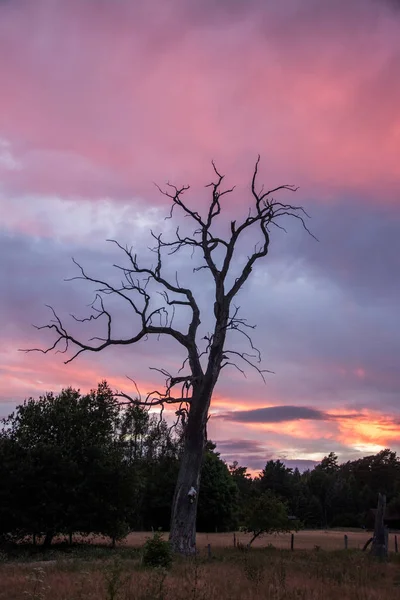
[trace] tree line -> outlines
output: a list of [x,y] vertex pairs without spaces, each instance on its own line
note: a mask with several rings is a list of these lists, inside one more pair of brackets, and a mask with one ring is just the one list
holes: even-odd
[[[4,542],[41,537],[45,546],[49,546],[56,535],[97,534],[111,538],[114,542],[133,530],[169,529],[175,485],[178,475],[184,435],[183,424],[171,429],[164,418],[132,403],[123,404],[116,398],[106,382],[85,395],[69,387],[58,394],[48,393],[36,400],[28,399],[3,421],[0,433],[0,540]],[[198,500],[197,530],[211,532],[233,531],[242,528],[252,531],[254,537],[265,531],[285,531],[297,526],[312,528],[364,526],[369,509],[376,507],[378,492],[386,494],[390,508],[400,507],[400,461],[395,452],[386,449],[374,455],[341,464],[332,452],[313,469],[304,472],[286,467],[280,460],[268,460],[258,476],[253,477],[238,462],[228,465],[222,460],[215,444],[208,440],[204,454],[201,472],[201,488]]]

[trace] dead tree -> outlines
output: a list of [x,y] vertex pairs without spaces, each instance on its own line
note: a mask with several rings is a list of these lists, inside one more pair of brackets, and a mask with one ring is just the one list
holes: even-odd
[[387,558],[388,554],[388,532],[386,526],[385,528],[384,520],[386,504],[386,495],[378,494],[378,503],[375,518],[374,535],[372,539],[371,553],[372,555],[381,559]]
[[[127,401],[152,407],[156,406],[177,405],[176,415],[185,419],[184,445],[173,503],[170,533],[170,541],[175,551],[184,554],[191,554],[195,552],[197,506],[201,467],[206,438],[206,430],[213,391],[222,369],[228,366],[236,367],[243,375],[245,366],[255,368],[263,378],[266,371],[260,368],[260,353],[253,345],[246,320],[240,317],[233,301],[248,279],[257,261],[266,257],[269,251],[271,226],[283,229],[280,220],[286,217],[295,217],[310,234],[304,219],[308,216],[302,207],[278,202],[273,197],[274,193],[285,191],[293,192],[297,189],[292,185],[283,185],[267,191],[257,189],[259,156],[253,172],[251,186],[252,204],[247,217],[240,222],[228,221],[230,233],[227,239],[217,234],[215,224],[222,210],[222,202],[235,188],[222,189],[223,177],[212,162],[215,178],[207,187],[210,191],[210,201],[203,217],[183,200],[190,186],[176,187],[168,183],[166,190],[159,190],[172,202],[168,218],[174,218],[174,210],[180,210],[194,225],[190,236],[182,235],[178,226],[174,238],[166,242],[160,234],[151,233],[154,240],[155,265],[149,268],[140,263],[134,251],[110,239],[122,252],[126,260],[125,266],[113,265],[123,276],[119,286],[92,277],[76,262],[80,275],[76,277],[98,285],[91,315],[81,320],[103,322],[105,326],[105,334],[85,342],[72,335],[54,309],[50,307],[54,320],[38,329],[49,329],[55,336],[55,342],[46,349],[29,349],[46,353],[64,344],[62,352],[72,351],[65,363],[69,363],[84,352],[100,352],[107,347],[132,345],[151,335],[165,335],[171,338],[184,349],[186,357],[179,372],[173,375],[164,369],[158,369],[166,378],[165,390],[149,393],[144,399],[131,397],[122,391],[117,393]],[[192,290],[181,286],[176,276],[174,281],[165,277],[164,255],[173,255],[187,248],[199,253],[202,261],[194,270],[207,269],[211,275],[214,289],[213,331],[205,337],[205,349],[200,350],[200,309]],[[125,302],[139,323],[137,333],[124,338],[114,337],[112,315],[107,304],[108,295],[116,295]],[[250,229],[260,240],[234,277],[234,254],[239,242]],[[252,349],[248,353],[225,347],[228,332],[242,333]],[[190,310],[190,321],[186,330],[174,327],[173,315],[180,306]],[[149,283],[156,284],[162,291],[163,307],[153,308]]]

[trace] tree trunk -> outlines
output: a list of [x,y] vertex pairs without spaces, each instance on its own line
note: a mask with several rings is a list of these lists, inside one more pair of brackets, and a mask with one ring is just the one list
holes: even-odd
[[[220,373],[229,314],[229,302],[225,302],[223,285],[216,290],[216,302],[214,308],[216,323],[212,344],[209,353],[207,369],[204,375],[193,384],[193,391],[185,434],[184,450],[180,462],[180,467],[173,501],[170,532],[170,541],[173,551],[185,555],[194,555],[196,551],[196,522],[201,470],[206,440],[206,432],[208,413],[214,388]],[[196,374],[196,366],[191,364],[192,374]],[[195,496],[191,495],[192,488],[197,492]]]
[[54,536],[54,532],[52,531],[47,531],[45,537],[43,544],[43,548],[47,549],[48,548],[49,548],[52,542]]
[[363,552],[365,552],[370,544],[372,543],[374,538],[372,537],[367,540],[367,541],[364,545],[362,549]]
[[379,493],[378,499],[378,503],[377,510],[375,518],[374,534],[371,549],[371,554],[379,558],[387,558],[388,554],[388,550],[387,537],[386,529],[384,523],[384,518],[386,503],[386,496]]
[[[206,439],[206,427],[208,411],[211,397],[211,392],[205,396],[199,396],[193,403],[190,409],[186,429],[183,453],[180,462],[179,472],[173,500],[170,531],[170,541],[173,551],[185,555],[192,555],[196,553],[196,522],[201,469]],[[189,494],[192,488],[197,492],[195,496]]]
[[249,543],[248,542],[248,547],[250,548],[252,544],[255,540],[256,539],[261,535],[262,531],[261,531],[254,533],[253,531],[253,536]]

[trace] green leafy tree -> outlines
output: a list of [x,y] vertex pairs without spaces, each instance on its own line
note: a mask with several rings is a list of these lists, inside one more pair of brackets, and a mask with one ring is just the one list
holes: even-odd
[[240,466],[238,462],[234,461],[229,467],[231,478],[235,484],[237,489],[237,505],[236,514],[234,520],[236,526],[244,526],[246,507],[249,499],[255,490],[254,482],[246,467]]
[[334,475],[322,469],[315,469],[311,471],[309,481],[309,488],[313,496],[317,498],[320,504],[322,513],[322,519],[320,525],[326,528],[328,527],[331,514],[331,509],[333,505],[333,495]]
[[150,422],[150,418],[149,413],[139,406],[130,403],[123,412],[121,418],[119,435],[121,444],[124,449],[126,460],[131,464],[137,463],[142,459],[144,454],[145,440],[149,430]]
[[49,546],[56,533],[72,534],[75,530],[83,533],[98,532],[116,539],[129,521],[135,499],[135,476],[125,459],[124,448],[119,442],[120,408],[107,384],[103,382],[87,396],[81,396],[79,392],[70,388],[62,391],[59,395],[47,394],[37,400],[29,399],[4,421],[2,437],[6,441],[2,451],[8,452],[7,461],[11,462],[10,449],[14,452],[14,457],[23,456],[24,460],[17,468],[9,486],[10,494],[17,499],[19,524],[14,518],[14,526],[31,533],[45,534],[45,545]]
[[289,500],[293,494],[293,490],[294,478],[292,469],[285,466],[284,463],[279,460],[269,460],[261,473],[259,480],[259,487],[261,491],[272,491],[275,495],[284,500]]
[[295,516],[308,527],[316,527],[321,526],[323,519],[322,507],[320,501],[312,492],[309,485],[310,473],[308,470],[304,474],[294,473],[293,494],[288,503],[291,514]]
[[19,540],[25,536],[31,531],[30,526],[30,520],[26,513],[26,500],[29,496],[29,486],[28,477],[29,469],[27,452],[14,441],[10,439],[2,432],[0,435],[0,544]]
[[201,476],[202,484],[198,507],[197,530],[210,532],[217,531],[226,531],[231,529],[235,521],[237,511],[238,493],[237,487],[231,476],[228,468],[226,464],[220,457],[219,453],[215,451],[216,446],[212,442],[208,442],[206,452],[204,457]]
[[142,449],[142,457],[140,464],[141,481],[143,482],[143,491],[141,507],[141,525],[145,530],[156,529],[168,530],[171,516],[171,508],[179,467],[180,439],[179,434],[172,428],[168,426],[165,420],[161,420],[154,414],[149,420],[147,430],[143,440]]
[[251,545],[257,537],[263,534],[284,533],[292,531],[298,528],[299,524],[298,522],[290,519],[288,513],[287,505],[282,501],[272,492],[269,490],[250,500],[247,507],[245,524],[247,530],[254,535],[248,544]]
[[339,472],[339,468],[338,457],[334,452],[329,452],[328,456],[324,457],[320,463],[314,468],[318,471],[322,471],[326,473],[331,475]]
[[396,493],[396,487],[400,479],[400,461],[395,452],[388,449],[384,449],[375,455],[367,456],[355,461],[351,462],[351,470],[359,486],[368,486],[373,494],[375,505],[378,492],[386,495],[388,502]]

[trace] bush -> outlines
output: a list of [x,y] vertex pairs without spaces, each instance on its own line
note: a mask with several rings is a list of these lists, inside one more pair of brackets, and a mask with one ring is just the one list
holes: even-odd
[[148,539],[144,545],[143,552],[143,564],[146,566],[155,568],[159,567],[169,569],[172,563],[172,550],[170,544],[162,538],[162,532],[155,532],[153,537]]

